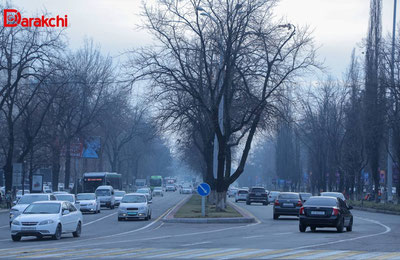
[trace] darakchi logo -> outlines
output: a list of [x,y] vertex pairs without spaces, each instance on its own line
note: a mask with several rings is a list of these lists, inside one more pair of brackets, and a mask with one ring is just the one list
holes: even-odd
[[3,17],[4,27],[15,27],[19,25],[23,27],[67,27],[68,25],[68,21],[67,16],[66,14],[63,18],[58,15],[56,17],[46,18],[45,18],[43,14],[40,18],[27,18],[21,17],[21,14],[15,9],[4,9],[3,12]]

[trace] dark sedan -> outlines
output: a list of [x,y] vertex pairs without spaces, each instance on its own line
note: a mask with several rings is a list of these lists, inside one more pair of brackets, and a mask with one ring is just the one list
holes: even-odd
[[325,227],[331,227],[336,228],[338,232],[342,232],[345,227],[348,232],[352,231],[353,221],[353,217],[350,211],[352,207],[347,205],[342,199],[334,197],[330,197],[314,196],[309,199],[300,210],[300,215],[299,228],[300,232],[305,232],[307,227],[310,227],[313,232],[318,228]]
[[302,201],[301,196],[297,193],[287,192],[283,192],[281,193],[280,193],[275,201],[273,209],[273,217],[274,219],[278,219],[280,215],[294,216],[298,216],[299,214],[300,209],[302,206]]
[[263,205],[268,205],[268,194],[266,190],[264,188],[260,187],[255,187],[251,188],[247,196],[246,203],[248,205],[249,205],[253,202],[263,203]]

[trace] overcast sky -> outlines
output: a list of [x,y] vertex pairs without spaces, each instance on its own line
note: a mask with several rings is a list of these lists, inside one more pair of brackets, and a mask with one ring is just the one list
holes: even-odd
[[[135,25],[140,24],[141,18],[139,14],[141,6],[141,0],[14,0],[13,3],[28,14],[40,12],[44,8],[53,14],[63,16],[67,13],[70,27],[66,30],[71,46],[75,48],[80,46],[84,37],[89,37],[101,45],[103,51],[115,56],[133,47],[144,45],[150,41],[150,37],[143,31],[135,29]],[[365,36],[367,31],[369,7],[370,0],[281,0],[276,12],[277,16],[282,16],[292,23],[299,25],[309,25],[313,30],[316,44],[321,47],[318,54],[321,60],[325,60],[325,64],[329,69],[332,75],[340,78],[348,65],[352,49],[358,45]],[[393,0],[383,0],[383,9],[382,18],[384,35],[392,31]],[[356,53],[362,53],[359,48]]]

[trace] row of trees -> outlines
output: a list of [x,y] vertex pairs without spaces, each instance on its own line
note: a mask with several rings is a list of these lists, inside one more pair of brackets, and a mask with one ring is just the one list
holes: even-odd
[[[57,191],[59,181],[63,182],[67,188],[71,178],[71,167],[74,154],[71,153],[72,147],[77,143],[95,136],[101,139],[101,148],[99,152],[100,162],[95,170],[103,171],[124,172],[126,181],[132,181],[142,170],[148,173],[160,171],[168,166],[171,160],[169,150],[163,144],[154,125],[150,120],[145,106],[132,99],[130,84],[121,79],[118,67],[114,65],[111,57],[102,55],[100,49],[87,39],[82,48],[75,50],[69,48],[63,31],[54,28],[22,27],[18,26],[12,28],[1,26],[0,35],[0,162],[4,171],[6,191],[12,190],[13,182],[13,163],[25,163],[25,168],[29,170],[30,181],[35,170],[42,167],[51,167],[53,188]],[[60,172],[63,168],[64,179],[60,181]],[[154,160],[159,154],[161,159]]]

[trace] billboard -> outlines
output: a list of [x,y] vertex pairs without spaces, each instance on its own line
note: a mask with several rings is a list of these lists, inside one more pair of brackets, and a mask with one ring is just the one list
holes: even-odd
[[39,193],[43,191],[43,175],[39,175],[35,174],[36,175],[32,175],[32,189],[31,187],[32,192],[34,192]]
[[99,157],[100,150],[101,146],[100,138],[99,136],[95,136],[93,137],[89,137],[89,138],[85,140],[85,144],[82,156],[84,158],[89,158],[98,159]]

